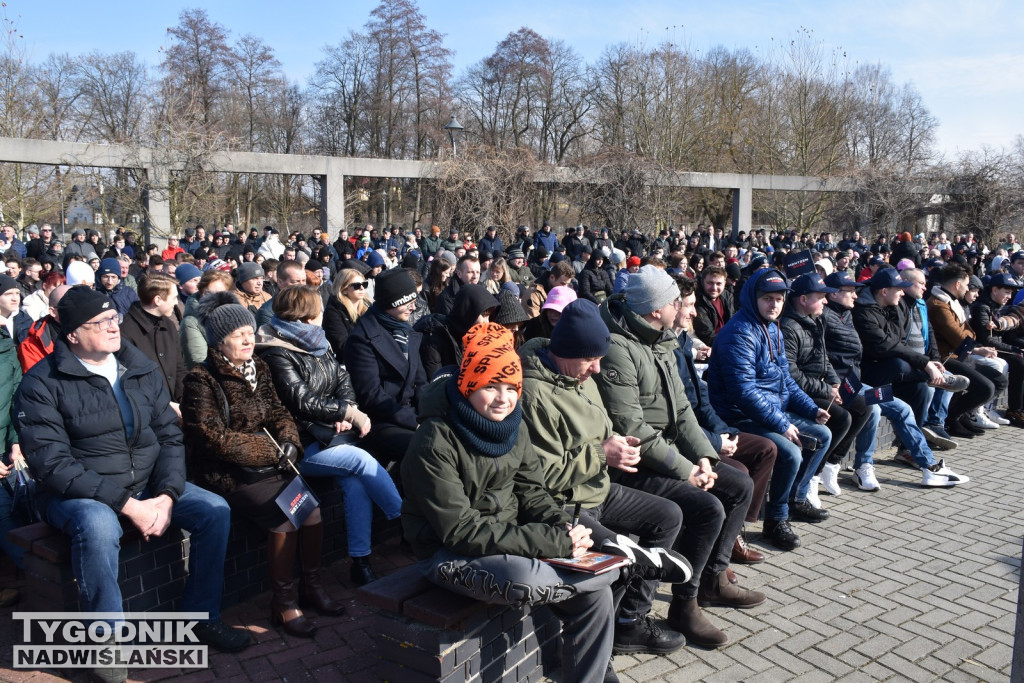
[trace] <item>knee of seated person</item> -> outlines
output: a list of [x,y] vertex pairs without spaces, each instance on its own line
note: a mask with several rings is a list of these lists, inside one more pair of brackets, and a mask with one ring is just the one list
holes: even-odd
[[74,527],[72,531],[72,535],[78,535],[90,542],[110,542],[117,543],[122,535],[122,528],[117,514],[107,506],[100,503],[95,506],[90,506],[87,511],[74,517]]

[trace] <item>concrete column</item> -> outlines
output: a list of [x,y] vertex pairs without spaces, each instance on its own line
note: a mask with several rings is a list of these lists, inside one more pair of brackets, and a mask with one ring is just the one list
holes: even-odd
[[338,160],[333,158],[328,161],[327,168],[327,174],[319,177],[320,187],[320,209],[321,229],[334,237],[340,229],[345,226],[345,193],[344,184],[345,176],[341,165]]
[[146,215],[145,229],[147,233],[146,237],[150,239],[149,230],[155,230],[161,234],[168,235],[171,231],[171,216],[169,196],[170,169],[168,165],[158,164],[145,167],[147,182],[147,186],[143,195],[143,205]]
[[753,176],[744,174],[740,176],[738,188],[733,188],[733,216],[732,237],[736,237],[739,231],[745,231],[748,236],[751,230],[752,222],[752,206]]

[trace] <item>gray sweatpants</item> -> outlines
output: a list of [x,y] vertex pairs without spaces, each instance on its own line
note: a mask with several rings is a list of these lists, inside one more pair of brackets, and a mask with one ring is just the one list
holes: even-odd
[[420,564],[427,579],[446,589],[491,604],[503,604],[518,608],[530,606],[548,605],[562,624],[562,667],[564,683],[599,683],[603,680],[612,652],[614,633],[612,583],[619,577],[618,569],[596,576],[571,570],[557,569],[540,560],[511,555],[496,555],[480,557],[466,557],[442,549]]

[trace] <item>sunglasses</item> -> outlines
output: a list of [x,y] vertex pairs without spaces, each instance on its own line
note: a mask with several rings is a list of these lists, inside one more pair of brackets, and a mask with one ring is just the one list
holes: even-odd
[[355,289],[364,289],[368,287],[368,282],[364,281],[363,282],[353,283],[350,284],[349,287]]

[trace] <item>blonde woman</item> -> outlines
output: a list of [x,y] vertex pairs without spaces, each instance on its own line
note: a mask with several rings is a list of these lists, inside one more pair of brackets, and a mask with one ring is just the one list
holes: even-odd
[[503,283],[512,281],[509,271],[507,263],[504,257],[494,259],[482,278],[481,282],[486,288],[488,292],[495,296],[499,295]]
[[356,322],[369,308],[366,296],[368,284],[365,277],[357,270],[352,268],[344,268],[335,277],[331,295],[326,307],[322,324],[328,340],[335,355],[339,359],[343,357],[343,351],[350,332]]

